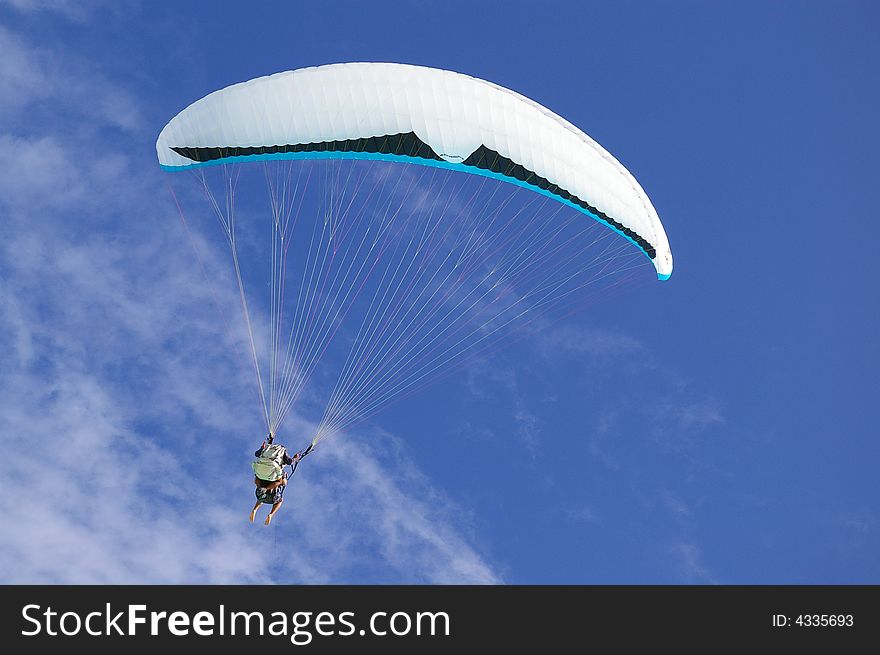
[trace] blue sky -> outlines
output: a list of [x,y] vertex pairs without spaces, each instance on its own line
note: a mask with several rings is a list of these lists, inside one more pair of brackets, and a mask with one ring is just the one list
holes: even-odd
[[[131,3],[10,0],[0,3],[0,326],[6,338],[0,343],[0,582],[159,582],[850,583],[880,583],[880,490],[877,483],[878,295],[872,261],[880,230],[876,221],[878,13],[873,3],[661,3],[400,2],[365,10],[362,3]],[[220,322],[155,160],[154,140],[165,122],[190,102],[228,84],[291,68],[356,60],[406,62],[462,71],[519,91],[563,115],[615,154],[643,184],[665,224],[677,266],[669,283],[642,284],[431,388],[324,446],[302,468],[273,529],[248,524],[250,456],[262,429],[253,412],[248,368],[235,357]],[[228,263],[207,249],[205,267],[221,276]],[[33,471],[33,448],[50,453],[48,470]],[[291,435],[310,428],[298,415],[287,424]]]

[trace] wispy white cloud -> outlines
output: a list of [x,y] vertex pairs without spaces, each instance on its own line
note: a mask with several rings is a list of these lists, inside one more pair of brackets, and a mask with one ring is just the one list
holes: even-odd
[[74,202],[82,202],[87,193],[86,180],[79,172],[67,149],[53,137],[43,136],[30,138],[18,137],[8,134],[0,134],[0,166],[6,173],[0,180],[0,196],[4,205],[11,210],[26,209],[30,212],[36,210],[51,210],[65,207]]
[[723,424],[725,421],[718,403],[714,398],[705,397],[694,400],[687,400],[677,403],[668,401],[659,405],[656,412],[658,417],[670,420],[677,426],[685,430],[699,430],[717,424]]
[[[323,465],[332,476],[332,483],[321,488],[309,488],[307,492],[314,508],[334,508],[328,513],[322,512],[320,518],[323,529],[319,531],[322,548],[333,548],[333,560],[340,568],[350,568],[364,556],[358,553],[365,547],[380,552],[385,565],[376,570],[376,563],[369,564],[374,570],[373,581],[444,583],[496,583],[501,581],[499,576],[467,542],[466,536],[471,529],[466,515],[431,484],[404,454],[405,449],[395,438],[383,433],[373,433],[368,440],[345,439],[336,442],[326,453]],[[346,530],[327,530],[324,523],[328,517],[345,524]],[[312,581],[327,582],[329,578],[319,577]]]
[[34,357],[34,347],[32,333],[29,326],[28,309],[8,288],[7,284],[0,280],[0,313],[4,318],[4,322],[8,326],[7,337],[2,345],[6,361],[13,361],[19,366],[26,366]]
[[613,411],[603,411],[596,420],[596,427],[589,433],[588,446],[589,454],[598,460],[607,468],[615,471],[621,469],[621,464],[619,460],[607,446],[608,441],[613,441],[616,435],[616,429],[619,418],[618,412]]
[[704,565],[699,547],[692,543],[683,541],[671,545],[668,550],[676,562],[677,569],[684,582],[700,584],[719,584],[710,570]]
[[101,8],[112,7],[117,4],[106,0],[91,0],[87,2],[72,0],[2,0],[1,4],[24,14],[55,14],[76,22],[83,22],[97,10]]
[[[59,139],[95,138],[95,128],[105,131],[113,128],[131,132],[144,126],[141,103],[125,84],[113,81],[87,61],[52,49],[50,44],[39,44],[28,41],[8,28],[0,25],[0,96],[0,116],[20,131],[31,128],[36,135],[41,136],[57,127],[61,121],[77,127],[75,131],[56,132],[54,136]],[[93,147],[85,151],[95,158],[106,155],[106,147],[100,151]]]
[[618,332],[587,326],[564,326],[552,329],[545,333],[540,340],[540,349],[543,355],[554,361],[558,361],[559,355],[564,354],[571,356],[586,356],[606,360],[613,359],[618,362],[623,359],[636,360],[641,367],[649,368],[654,365],[650,350],[642,341]]
[[590,506],[586,504],[582,504],[575,507],[569,508],[564,511],[565,516],[571,521],[575,523],[588,524],[598,524],[600,521],[597,512]]
[[878,522],[875,508],[861,507],[848,507],[842,510],[836,509],[831,510],[828,535],[832,540],[831,547],[840,558],[851,561],[858,561],[861,571],[877,570],[880,563],[880,557],[877,553],[877,549],[872,547],[876,540],[876,533]]
[[869,535],[875,527],[877,522],[872,513],[866,511],[861,513],[848,512],[842,519],[843,526],[848,529],[859,535]]
[[658,493],[662,505],[671,515],[683,518],[691,516],[692,512],[691,508],[688,502],[683,499],[679,494],[669,489],[661,488]]
[[621,390],[616,396],[620,407],[616,408],[610,403],[598,414],[590,443],[595,455],[601,452],[600,443],[610,438],[617,429],[630,429],[623,417],[640,416],[649,429],[644,432],[668,440],[689,444],[706,430],[725,423],[721,402],[708,392],[692,389],[675,371],[660,367],[646,344],[639,340],[620,333],[594,327],[570,326],[550,330],[540,341],[540,351],[548,361],[560,362],[560,355],[564,355],[568,364],[579,366],[583,373],[571,382],[595,387],[597,379],[603,381],[614,375]]
[[28,46],[10,30],[0,24],[0,87],[3,91],[0,101],[0,116],[13,115],[34,100],[48,97],[51,92],[42,61],[45,55],[42,51],[32,46]]
[[650,422],[650,435],[664,449],[684,453],[693,452],[720,427],[725,424],[725,419],[717,398],[687,389],[681,390],[667,390],[661,399],[657,399],[645,408],[646,415]]
[[[513,396],[512,404],[513,408],[511,415],[515,428],[515,433],[526,450],[534,458],[542,444],[542,420],[538,414],[530,410],[524,394],[520,392],[516,370],[508,365],[485,361],[466,369],[466,381],[470,402],[480,402],[491,401],[500,397]],[[475,428],[469,425],[468,431],[476,429],[478,434],[494,435],[494,431],[486,426]]]
[[490,365],[484,361],[468,367],[465,372],[467,389],[471,398],[477,400],[490,399],[497,395],[496,388],[509,392],[516,389],[517,381],[515,370],[508,366]]
[[[536,340],[536,349],[542,365],[530,368],[536,376],[546,375],[548,381],[565,379],[569,388],[563,394],[564,402],[571,403],[574,398],[582,399],[576,407],[567,406],[571,413],[565,425],[582,421],[585,452],[604,469],[621,492],[618,497],[619,502],[632,502],[639,511],[655,515],[673,533],[687,534],[694,522],[699,521],[703,501],[681,478],[669,479],[657,462],[663,457],[671,457],[687,470],[703,470],[711,464],[702,461],[702,446],[726,421],[721,402],[707,391],[693,388],[673,370],[660,365],[645,342],[618,332],[591,326],[568,325],[550,328]],[[683,538],[672,550],[677,575],[686,582],[713,582],[713,576],[701,562],[699,545]],[[588,507],[582,523],[594,521],[597,501],[589,495],[572,498],[575,507]],[[507,389],[520,410],[527,412],[535,397],[515,394],[516,384]],[[574,520],[570,510],[567,518]]]
[[527,410],[522,403],[517,408],[514,414],[514,418],[517,423],[517,433],[526,448],[531,454],[534,457],[540,446],[541,424],[540,418],[535,414]]

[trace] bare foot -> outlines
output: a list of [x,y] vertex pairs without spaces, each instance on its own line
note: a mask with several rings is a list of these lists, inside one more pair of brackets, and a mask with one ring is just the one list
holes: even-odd
[[271,513],[266,517],[264,525],[269,526],[271,521],[273,517]]
[[253,509],[249,516],[250,520],[250,522],[254,522],[257,511],[256,507],[255,509]]

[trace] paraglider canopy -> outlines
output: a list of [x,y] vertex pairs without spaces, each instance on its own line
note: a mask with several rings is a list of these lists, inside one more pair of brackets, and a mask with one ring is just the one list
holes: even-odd
[[171,171],[233,161],[284,159],[383,159],[456,169],[502,180],[526,187],[577,209],[629,239],[650,258],[660,279],[668,279],[674,267],[667,237],[653,205],[634,177],[608,152],[578,128],[536,102],[498,85],[459,73],[418,66],[388,63],[345,63],[306,68],[254,79],[219,90],[191,104],[165,126],[156,144],[160,166]]

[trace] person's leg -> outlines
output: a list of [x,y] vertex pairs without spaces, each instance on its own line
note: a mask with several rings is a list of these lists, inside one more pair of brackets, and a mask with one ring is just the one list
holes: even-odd
[[258,509],[262,503],[258,500],[254,506],[250,514],[250,522],[254,522],[256,514]]
[[272,505],[272,508],[265,521],[265,525],[268,526],[270,523],[274,515],[278,510],[282,504],[283,501],[278,501]]

